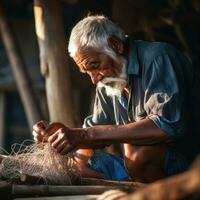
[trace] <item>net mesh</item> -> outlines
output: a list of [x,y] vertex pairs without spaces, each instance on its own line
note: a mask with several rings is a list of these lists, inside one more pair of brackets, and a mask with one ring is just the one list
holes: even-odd
[[11,154],[6,157],[2,161],[0,165],[0,176],[5,179],[14,180],[20,179],[20,174],[27,174],[33,176],[41,177],[46,184],[56,184],[60,185],[61,184],[70,185],[74,182],[72,181],[78,177],[77,169],[75,171],[74,164],[75,162],[72,155],[61,155],[52,148],[49,143],[42,143],[38,144],[34,144],[30,145],[21,144],[19,149],[17,148],[17,144],[13,145]]

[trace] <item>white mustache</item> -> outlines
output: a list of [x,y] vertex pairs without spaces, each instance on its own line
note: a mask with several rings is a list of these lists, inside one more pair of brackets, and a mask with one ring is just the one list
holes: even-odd
[[126,83],[126,80],[122,78],[116,77],[107,77],[100,81],[101,83],[106,85],[106,84],[114,82],[117,82]]
[[[127,83],[125,79],[112,77],[107,77],[109,78],[104,78],[102,81],[98,82],[98,87],[104,87],[106,90],[107,95],[110,96],[120,96],[123,90],[126,86]],[[109,86],[109,82],[111,84],[112,82],[112,87],[110,84]]]

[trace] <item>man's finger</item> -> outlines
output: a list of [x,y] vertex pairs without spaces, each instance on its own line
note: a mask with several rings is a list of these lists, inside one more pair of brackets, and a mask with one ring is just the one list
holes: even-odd
[[64,140],[65,139],[60,139],[58,136],[57,138],[52,144],[51,143],[52,147],[57,148],[57,146],[61,144]]
[[34,137],[38,135],[35,131],[32,131],[32,134]]
[[48,125],[48,122],[44,120],[42,120],[38,122],[34,125],[33,124],[33,129],[35,129],[35,127],[40,127],[42,129],[46,129]]
[[74,151],[74,147],[70,144],[68,143],[63,149],[63,150],[59,152],[61,153],[59,154],[64,155],[72,151],[73,149]]
[[35,136],[34,139],[35,142],[42,142],[42,138],[41,137]]
[[64,149],[67,144],[67,141],[65,139],[63,142],[59,143],[59,144],[56,148],[57,152],[59,153]]
[[42,120],[38,122],[38,126],[43,129],[46,129],[49,124],[46,120]]
[[45,131],[47,132],[49,136],[53,134],[59,130],[60,129],[66,127],[62,124],[57,122],[52,122],[54,123],[50,123],[46,129]]
[[63,142],[65,140],[64,135],[66,135],[62,132],[62,128],[57,131],[55,132],[57,133],[54,133],[52,138],[50,138],[52,147],[57,148],[57,146]]
[[48,137],[48,142],[53,143],[58,137],[58,132],[55,133]]
[[33,130],[35,133],[35,134],[39,134],[43,136],[47,134],[47,132],[43,129],[42,129],[39,127],[35,126]]
[[33,138],[35,142],[38,142],[39,141],[37,137],[38,136],[34,136],[34,138]]
[[39,141],[43,141],[44,137],[36,132],[34,130],[32,133],[34,141],[37,141],[35,142]]

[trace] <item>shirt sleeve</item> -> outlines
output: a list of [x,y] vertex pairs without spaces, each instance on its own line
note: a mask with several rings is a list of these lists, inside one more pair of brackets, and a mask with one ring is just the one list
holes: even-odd
[[144,107],[147,113],[148,118],[149,118],[162,130],[167,134],[172,136],[179,137],[183,135],[185,131],[185,120],[183,116],[183,102],[181,96],[181,89],[179,84],[177,78],[175,71],[176,66],[173,65],[173,59],[169,55],[165,54],[166,55],[157,56],[152,62],[149,66],[144,73],[144,77],[143,85],[145,94],[144,97]]
[[94,100],[93,114],[85,118],[83,125],[83,128],[90,127],[96,125],[114,124],[114,110],[112,101],[111,97],[107,96],[105,92],[105,88],[101,87],[97,87],[96,89],[95,102]]

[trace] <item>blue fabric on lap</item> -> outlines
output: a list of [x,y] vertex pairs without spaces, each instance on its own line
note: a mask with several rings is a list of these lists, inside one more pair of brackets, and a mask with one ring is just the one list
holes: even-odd
[[[117,156],[101,151],[95,151],[95,152],[88,162],[88,166],[94,170],[103,173],[106,177],[107,179],[114,180],[129,180],[129,177],[124,165],[124,161],[121,157]],[[169,176],[177,174],[187,170],[188,166],[188,163],[182,154],[181,154],[174,149],[170,149],[167,153],[165,158],[164,169],[166,176]]]
[[165,158],[165,162],[164,169],[167,176],[171,176],[185,171],[188,169],[189,164],[185,158],[184,156],[174,149],[170,149],[167,153]]
[[95,151],[95,152],[88,162],[89,167],[96,171],[101,172],[109,179],[112,180],[128,180],[129,178],[128,174],[125,168],[123,159],[121,157],[106,153],[102,151]]

